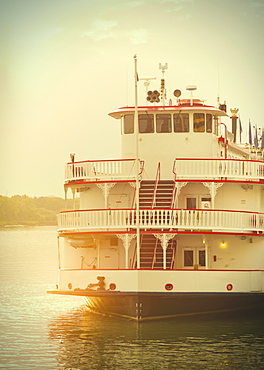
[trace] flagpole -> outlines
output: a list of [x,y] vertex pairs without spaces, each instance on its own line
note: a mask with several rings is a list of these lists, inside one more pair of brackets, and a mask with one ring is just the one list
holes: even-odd
[[251,123],[249,119],[249,134],[248,132],[249,136],[249,157],[251,154],[251,148],[253,143],[252,140],[252,132]]
[[134,55],[134,60],[135,82],[135,113],[134,117],[135,137],[136,143],[135,147],[136,151],[136,229],[137,261],[137,268],[140,269],[140,237],[139,216],[139,159],[138,138],[138,90],[137,85],[138,81],[137,64],[137,55]]

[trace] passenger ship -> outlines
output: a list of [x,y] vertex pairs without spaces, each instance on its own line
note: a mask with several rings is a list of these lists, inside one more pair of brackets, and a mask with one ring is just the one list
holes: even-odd
[[[148,91],[145,106],[138,106],[137,99],[138,78],[137,73],[137,62],[135,57],[135,106],[127,106],[108,113],[121,124],[121,159],[90,160],[76,161],[73,153],[67,165],[64,184],[66,197],[70,191],[74,200],[74,209],[60,212],[58,216],[59,282],[55,290],[48,293],[83,296],[88,307],[95,312],[138,320],[143,320],[186,315],[204,314],[244,309],[251,310],[264,305],[264,223],[264,166],[262,152],[256,140],[254,145],[242,145],[238,139],[239,133],[238,109],[233,109],[230,117],[226,112],[226,104],[215,107],[193,97],[196,87],[192,85],[187,87],[187,97],[182,100],[180,90],[175,90],[173,99],[167,101],[164,78],[165,66],[159,65],[163,73],[160,90]],[[230,120],[230,132],[224,120]]]

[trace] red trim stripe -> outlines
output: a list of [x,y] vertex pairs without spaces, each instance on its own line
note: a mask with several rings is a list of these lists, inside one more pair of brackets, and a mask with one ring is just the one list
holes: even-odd
[[[260,233],[256,231],[252,231],[252,233],[245,233],[241,232],[241,233],[220,232],[198,231],[179,231],[175,229],[173,230],[165,231],[167,230],[161,230],[163,231],[153,229],[150,231],[140,231],[140,234],[178,234],[199,235],[215,235],[242,236],[264,236],[264,234]],[[136,234],[136,231],[128,231],[130,230],[125,231],[121,230],[123,231],[103,231],[105,232],[100,231],[80,232],[65,232],[58,231],[59,236],[63,236],[61,237],[72,235],[79,235],[100,234],[102,235],[107,234]]]

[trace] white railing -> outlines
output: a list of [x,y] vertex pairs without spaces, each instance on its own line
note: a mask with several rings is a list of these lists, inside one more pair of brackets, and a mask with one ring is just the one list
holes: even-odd
[[[70,162],[66,164],[65,173],[65,183],[74,180],[98,181],[102,180],[107,180],[111,181],[116,180],[120,180],[135,179],[136,175],[136,159],[121,159],[119,160],[104,160],[90,161]],[[140,171],[139,175],[141,175],[144,167],[144,162],[140,160],[139,167]]]
[[213,180],[246,181],[259,181],[264,180],[264,162],[262,161],[245,160],[227,159],[185,159],[179,158],[181,159],[175,159],[173,169],[176,181],[180,179],[196,179]]
[[[264,232],[264,213],[258,213],[239,211],[217,210],[210,210],[162,209],[141,209],[139,213],[139,225],[141,229],[164,229],[197,230],[209,230],[223,232],[245,233],[252,232]],[[124,230],[136,228],[136,209],[109,209],[107,210],[92,210],[64,211],[58,214],[58,230],[66,232],[70,230],[81,231],[93,231]]]

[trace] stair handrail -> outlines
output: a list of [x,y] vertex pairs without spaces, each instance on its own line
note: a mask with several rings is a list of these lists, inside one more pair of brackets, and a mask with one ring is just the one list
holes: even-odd
[[153,250],[153,256],[152,258],[151,269],[155,268],[154,267],[154,265],[156,261],[156,254],[158,242],[158,239],[156,239],[155,246]]
[[156,176],[154,188],[152,199],[151,209],[152,208],[154,208],[154,206],[156,199],[156,195],[159,179],[160,181],[160,162],[159,162],[157,167]]
[[131,206],[133,210],[135,207],[136,192],[136,188],[135,186],[134,191],[132,202],[132,205]]
[[[145,163],[143,160],[141,160],[139,161],[140,165],[140,172],[138,174],[139,178],[139,182],[140,184],[142,180],[142,176],[141,176],[143,172]],[[136,192],[136,186],[134,189],[134,193],[132,201],[132,208],[135,208]]]
[[135,246],[132,260],[131,267],[133,270],[135,267],[136,257],[135,259],[136,255],[137,246],[135,243]]
[[[136,265],[137,259],[136,260],[137,245],[135,244],[134,252],[133,254],[132,265],[132,269],[134,269]],[[141,236],[140,245],[142,244],[143,237],[143,233]]]
[[174,184],[172,196],[170,208],[173,209],[174,207],[176,193],[177,189],[176,184],[176,179],[177,175],[175,171],[175,169],[177,158],[175,158],[174,161],[172,171],[174,175]]
[[176,188],[177,190],[176,186],[176,182],[174,180],[172,195],[171,200],[170,209],[173,209],[174,207],[176,192]]
[[177,158],[175,158],[174,161],[173,165],[172,172],[174,175],[174,181],[176,182],[177,175],[175,171]]
[[173,245],[173,241],[174,241],[172,238],[171,244],[172,254],[170,264],[170,268],[171,270],[174,262],[175,254],[177,245],[175,242],[175,248]]
[[140,167],[139,165],[140,169],[139,174],[138,175],[141,181],[141,176],[144,170],[145,162],[144,160],[139,160]]

